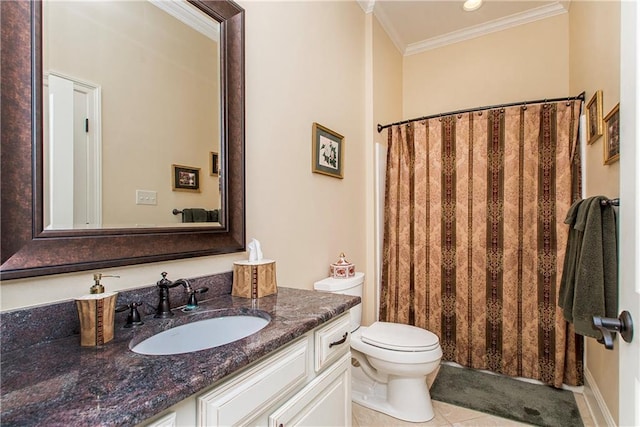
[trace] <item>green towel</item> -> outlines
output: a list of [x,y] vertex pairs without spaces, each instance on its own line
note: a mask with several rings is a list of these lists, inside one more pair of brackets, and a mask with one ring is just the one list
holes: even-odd
[[183,216],[182,223],[203,222],[207,222],[207,210],[200,208],[189,208],[187,209],[183,209]]
[[567,321],[574,323],[576,333],[595,338],[602,338],[601,333],[592,326],[592,316],[617,317],[618,294],[617,271],[617,233],[615,213],[611,205],[602,206],[600,202],[608,199],[602,195],[575,202],[571,207],[564,222],[570,225],[559,295],[558,304],[563,310],[563,315]]

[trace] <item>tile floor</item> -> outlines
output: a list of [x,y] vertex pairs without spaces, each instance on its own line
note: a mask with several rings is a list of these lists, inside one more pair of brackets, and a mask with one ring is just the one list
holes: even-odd
[[[413,423],[405,422],[370,409],[364,407],[355,403],[352,404],[352,419],[353,427],[393,426],[406,427],[414,427],[431,426],[444,427],[453,426],[457,427],[468,426],[524,426],[529,425],[510,420],[485,414],[483,413],[441,402],[433,401],[435,417],[427,423]],[[588,408],[584,396],[579,393],[574,393],[579,410],[585,427],[596,427]],[[435,378],[437,372],[428,376],[427,380],[429,387]]]

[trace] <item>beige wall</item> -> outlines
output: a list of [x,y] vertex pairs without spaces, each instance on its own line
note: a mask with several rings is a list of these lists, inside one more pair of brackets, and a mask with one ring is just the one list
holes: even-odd
[[[248,1],[240,3],[246,10],[246,24],[247,156],[247,237],[260,239],[265,256],[277,260],[278,285],[312,289],[314,282],[328,276],[328,265],[343,251],[359,270],[366,268],[364,215],[365,209],[365,115],[364,108],[365,86],[365,14],[356,2],[261,2]],[[311,172],[311,134],[314,121],[345,136],[344,180]]]
[[[212,209],[219,207],[218,177],[209,174],[209,153],[219,151],[219,114],[217,77],[218,73],[218,43],[194,30],[148,2],[49,2],[44,9],[45,23],[44,35],[45,56],[43,69],[99,85],[102,93],[103,226],[114,226],[125,224],[162,224],[180,222],[180,217],[171,214],[172,208],[198,207]],[[179,191],[172,191],[172,163],[200,169],[200,193]],[[136,189],[157,191],[157,206],[135,205]]]
[[405,119],[468,108],[505,103],[568,96],[569,92],[568,80],[569,64],[568,14],[561,15],[410,56],[404,57],[404,84],[403,115]]
[[[365,14],[356,2],[240,2],[246,10],[246,203],[247,237],[261,239],[264,255],[277,261],[278,285],[311,289],[314,282],[327,276],[329,266],[343,250],[359,269],[366,269],[365,242],[365,132],[364,106],[365,92]],[[2,310],[70,299],[87,292],[92,282],[90,271],[39,278],[5,281],[0,285]],[[244,258],[245,253],[109,269],[104,273],[121,274],[121,279],[104,279],[108,291],[151,285],[160,278],[160,272],[167,271],[172,279],[230,271],[233,261]],[[311,131],[313,122],[317,122],[344,135],[346,148],[344,180],[311,173]]]
[[[402,82],[403,58],[374,15],[370,13],[371,25],[372,49],[372,115],[374,128],[378,123],[383,125],[397,121],[402,118]],[[374,184],[376,179],[375,157],[371,159],[372,166],[368,181],[369,187],[366,192],[372,195],[372,203],[367,208],[367,213],[372,219],[368,232],[374,236],[370,241],[368,249],[372,251],[371,263],[372,265],[366,283],[365,306],[363,322],[369,324],[377,319],[376,312],[380,271],[380,266],[377,260],[377,251],[382,244],[381,235],[376,235],[376,220],[382,220],[377,209],[380,203],[384,203],[383,197],[376,193]],[[375,128],[371,130],[373,142],[382,144],[383,151],[386,151],[387,141],[387,130],[379,134]],[[371,148],[372,152],[371,156],[375,156],[372,144]]]
[[[603,90],[603,117],[620,101],[620,3],[616,1],[603,2],[572,1],[570,12],[570,87],[572,92],[586,91],[587,102],[597,90]],[[618,423],[618,375],[619,371],[618,354],[618,345],[611,351],[607,350],[593,339],[586,340],[586,368],[593,378],[614,420]],[[611,165],[603,165],[603,136],[586,147],[586,196],[603,195],[616,198],[619,194],[619,162]]]
[[[374,47],[373,66],[374,78],[373,83],[374,99],[374,124],[388,124],[402,119],[403,79],[403,58],[376,18],[373,18],[373,39]],[[379,133],[375,132],[375,142],[387,144],[386,132]]]

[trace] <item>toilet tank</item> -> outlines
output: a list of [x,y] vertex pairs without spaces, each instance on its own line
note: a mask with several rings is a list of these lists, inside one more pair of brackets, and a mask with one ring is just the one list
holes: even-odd
[[[314,283],[314,289],[317,291],[358,296],[362,299],[363,293],[364,273],[360,272],[356,272],[354,276],[347,278],[338,278],[338,279],[329,277]],[[361,324],[362,308],[362,303],[360,303],[350,309],[351,323],[351,332],[355,331]]]

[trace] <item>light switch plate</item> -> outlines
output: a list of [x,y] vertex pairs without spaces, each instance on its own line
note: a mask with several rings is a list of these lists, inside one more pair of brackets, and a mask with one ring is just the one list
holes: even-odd
[[157,205],[157,192],[148,190],[136,190],[136,205]]

